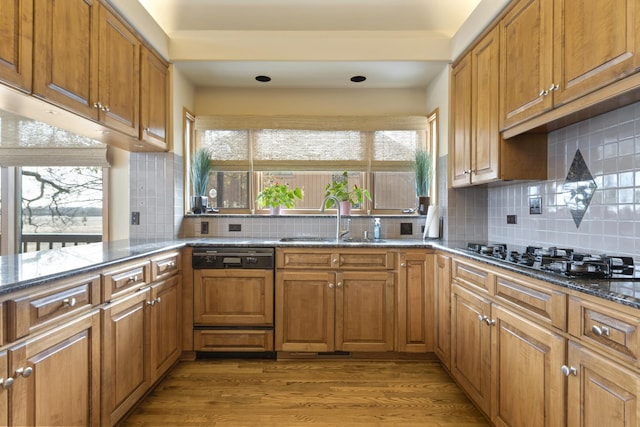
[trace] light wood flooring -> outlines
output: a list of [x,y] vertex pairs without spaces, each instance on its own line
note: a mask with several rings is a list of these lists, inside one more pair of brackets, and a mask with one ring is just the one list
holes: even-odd
[[174,369],[124,422],[124,426],[287,426],[452,426],[489,426],[487,422],[436,361],[405,361],[395,362],[340,360],[282,361],[268,360],[198,360],[191,362],[182,362]]

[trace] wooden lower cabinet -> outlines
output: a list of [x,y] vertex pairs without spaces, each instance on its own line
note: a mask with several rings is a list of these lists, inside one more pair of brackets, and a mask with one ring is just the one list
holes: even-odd
[[640,421],[640,379],[637,373],[571,340],[568,347],[568,362],[567,423],[567,427],[636,427]]
[[151,373],[149,349],[150,316],[149,311],[150,291],[147,287],[142,289],[107,305],[103,309],[103,342],[102,349],[103,353],[102,378],[102,425],[113,425],[144,395],[151,384]]
[[8,349],[8,371],[12,373],[13,383],[10,389],[8,405],[9,425],[24,426],[52,426],[101,425],[100,416],[100,388],[101,384],[100,369],[101,364],[100,349],[100,314],[98,310],[93,310],[58,327],[26,339],[21,343]]
[[360,272],[356,271],[319,271],[315,272],[301,271],[281,271],[276,276],[276,340],[275,347],[277,351],[302,352],[361,351],[370,352],[393,351],[394,302],[395,282],[394,273],[386,271]]
[[152,383],[161,377],[178,359],[181,353],[181,326],[182,288],[180,276],[176,276],[155,284],[151,287],[151,331],[150,335],[151,349],[150,353],[151,361],[151,379]]
[[548,427],[565,425],[565,379],[560,368],[564,364],[566,339],[558,334],[518,315],[494,303],[491,309],[491,317],[486,323],[486,328],[491,330],[491,340],[492,362],[491,366],[492,384],[492,403],[491,418],[496,426],[543,426]]
[[455,379],[482,411],[490,415],[491,379],[491,330],[486,324],[484,320],[490,317],[491,304],[489,300],[475,294],[459,285],[454,281],[452,285],[451,314],[451,372]]
[[433,270],[434,254],[428,254],[424,251],[400,252],[399,257],[399,267],[397,293],[397,302],[396,351],[402,352],[425,353],[433,351],[434,331],[434,303]]
[[435,266],[434,295],[435,300],[434,309],[434,317],[436,324],[434,332],[434,350],[441,362],[447,369],[451,370],[451,257],[440,253],[436,253],[434,262]]
[[8,425],[8,400],[9,390],[12,386],[13,382],[13,378],[9,375],[7,363],[7,351],[1,351],[0,354],[0,425],[4,426]]

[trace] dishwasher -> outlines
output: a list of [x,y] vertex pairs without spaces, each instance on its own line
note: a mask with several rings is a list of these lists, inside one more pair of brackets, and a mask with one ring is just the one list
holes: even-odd
[[194,350],[198,352],[211,353],[247,352],[252,353],[274,352],[274,265],[275,256],[273,248],[194,247],[192,257],[194,296]]

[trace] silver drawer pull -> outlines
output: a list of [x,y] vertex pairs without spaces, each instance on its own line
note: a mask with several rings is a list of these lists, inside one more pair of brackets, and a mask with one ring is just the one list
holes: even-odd
[[566,365],[562,365],[561,370],[564,376],[565,375],[567,378],[570,374],[571,375],[577,376],[577,370],[576,368],[572,366],[570,367]]
[[609,327],[605,326],[592,325],[592,332],[597,336],[603,336],[610,337],[610,331]]
[[5,379],[0,378],[0,387],[1,387],[6,390],[7,389],[8,389],[13,385],[14,381],[14,379],[10,377],[9,377]]
[[33,372],[33,368],[31,367],[27,367],[25,368],[20,368],[16,369],[15,374],[16,377],[21,376],[25,378],[29,377]]
[[133,282],[137,282],[138,280],[138,276],[136,275],[132,276],[131,275],[128,279],[128,282],[133,283]]
[[63,307],[74,307],[77,303],[77,302],[76,298],[72,297],[73,298],[65,298],[63,301]]

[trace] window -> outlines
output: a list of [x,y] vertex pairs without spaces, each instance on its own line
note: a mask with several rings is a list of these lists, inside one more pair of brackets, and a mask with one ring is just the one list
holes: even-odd
[[209,187],[217,197],[209,200],[211,206],[231,212],[268,212],[255,205],[256,196],[265,186],[275,181],[287,183],[291,188],[300,187],[304,192],[304,199],[296,202],[295,213],[317,213],[325,194],[326,185],[341,178],[344,171],[348,172],[349,185],[368,189],[373,199],[353,208],[355,213],[401,213],[403,209],[414,208],[416,203],[414,176],[412,165],[415,149],[426,144],[427,117],[341,117],[337,118],[285,117],[197,117],[196,122],[196,146],[208,148],[211,152],[213,171],[210,176]]
[[103,180],[101,167],[22,167],[21,172],[21,252],[27,252],[60,247],[82,243],[98,242],[102,240],[103,216]]
[[0,214],[2,229],[2,255],[20,253],[101,241],[106,238],[107,212],[103,210],[104,201],[108,194],[108,147],[96,141],[61,130],[43,123],[28,120],[0,111],[0,176],[2,180]]

